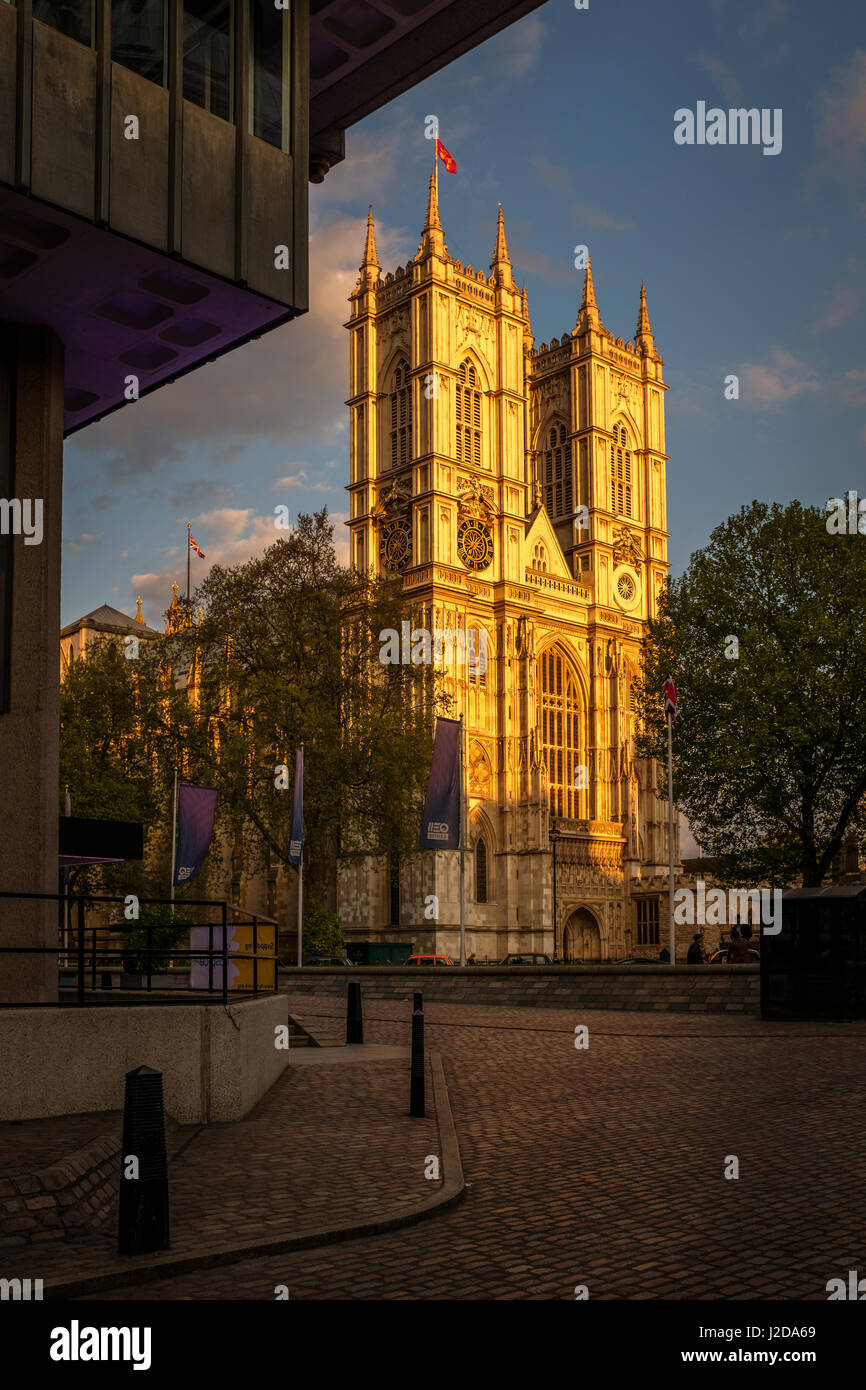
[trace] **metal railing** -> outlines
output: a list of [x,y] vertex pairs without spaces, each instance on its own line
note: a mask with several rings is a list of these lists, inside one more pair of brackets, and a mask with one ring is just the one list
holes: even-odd
[[[173,903],[167,898],[137,897],[139,905],[168,906],[184,912],[188,909],[210,909],[206,916],[212,918],[216,908],[220,919],[178,924],[178,930],[208,930],[208,948],[188,945],[168,947],[154,940],[154,933],[164,931],[172,922],[87,925],[86,912],[110,904],[127,905],[128,895],[116,895],[15,892],[0,890],[0,900],[57,902],[62,918],[58,925],[58,946],[0,946],[0,956],[55,956],[60,974],[57,1003],[80,1006],[111,1002],[100,989],[98,999],[93,998],[98,970],[107,961],[118,960],[128,982],[121,985],[123,993],[140,991],[150,1003],[217,1002],[228,1003],[230,997],[239,998],[279,992],[277,923],[274,919],[223,900],[186,899]],[[161,977],[166,973],[154,969],[154,961],[189,962],[191,976],[181,985],[153,984],[154,976]],[[242,960],[252,964],[252,989],[229,985],[229,961]],[[229,930],[252,926],[252,952],[229,948]],[[113,946],[100,944],[130,929],[145,935],[145,946]],[[259,951],[259,928],[266,924],[274,929],[274,952]],[[207,963],[207,985],[192,985],[192,963]],[[272,962],[273,983],[259,989],[259,966]],[[145,970],[125,971],[125,964],[133,958],[144,963]],[[74,976],[75,999],[69,999],[70,987],[63,984],[63,974]],[[233,921],[229,927],[229,913],[245,915],[250,921]],[[221,980],[214,984],[215,965],[221,968]],[[214,946],[214,932],[221,932],[221,945]],[[145,1002],[124,998],[117,1003]],[[137,975],[141,983],[128,983]],[[89,974],[91,998],[87,998]],[[7,1001],[0,997],[0,1005],[7,1006]]]

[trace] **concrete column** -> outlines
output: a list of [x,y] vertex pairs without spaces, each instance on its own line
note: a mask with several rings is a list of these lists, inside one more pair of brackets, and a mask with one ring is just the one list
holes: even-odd
[[[11,892],[58,892],[59,666],[63,412],[63,347],[48,327],[0,325],[0,473],[6,497],[42,502],[42,543],[25,545],[25,534],[0,536],[0,561],[11,580],[11,600],[7,613],[0,613],[9,665],[8,703],[0,697],[0,888]],[[0,1003],[56,1001],[57,965],[55,956],[0,956]],[[57,946],[58,905],[0,899],[0,945]]]

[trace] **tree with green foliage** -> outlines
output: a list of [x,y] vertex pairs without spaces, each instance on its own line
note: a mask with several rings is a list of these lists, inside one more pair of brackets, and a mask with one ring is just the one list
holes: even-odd
[[676,683],[679,712],[673,723],[674,797],[704,851],[717,859],[723,882],[820,885],[851,834],[863,849],[866,832],[866,537],[829,534],[823,512],[794,502],[785,507],[754,502],[714,530],[707,546],[694,554],[685,573],[667,586],[646,644],[638,706],[641,729],[637,752],[666,763],[667,738],[660,687],[669,673]]
[[242,845],[248,873],[287,861],[295,746],[305,744],[304,859],[310,894],[333,906],[337,855],[381,854],[395,857],[415,851],[423,795],[429,771],[434,714],[448,711],[430,667],[382,665],[380,633],[413,616],[398,579],[374,579],[340,566],[335,553],[332,523],[326,512],[300,517],[296,528],[258,557],[230,568],[215,566],[190,605],[203,608],[202,622],[140,644],[139,659],[129,660],[116,640],[96,641],[70,670],[61,693],[61,788],[71,785],[75,814],[143,821],[147,846],[144,864],[85,871],[78,886],[88,890],[168,896],[174,769],[182,768],[186,780],[218,789],[215,841],[193,893],[198,898],[227,891],[220,880],[223,847]]
[[344,949],[343,935],[338,917],[318,898],[310,896],[304,904],[304,919],[302,949],[304,957],[330,957],[342,954]]

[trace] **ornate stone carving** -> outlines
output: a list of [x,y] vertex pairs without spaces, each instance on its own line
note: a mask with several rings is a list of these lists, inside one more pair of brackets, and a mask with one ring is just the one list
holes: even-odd
[[615,565],[626,563],[636,565],[640,563],[645,557],[637,539],[627,526],[623,525],[615,529],[614,536],[613,559]]

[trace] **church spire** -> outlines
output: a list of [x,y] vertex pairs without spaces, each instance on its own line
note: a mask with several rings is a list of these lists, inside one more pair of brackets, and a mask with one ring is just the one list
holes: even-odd
[[578,329],[584,329],[590,326],[598,326],[600,321],[591,268],[591,259],[588,258],[584,276],[583,293],[577,320]]
[[635,345],[644,355],[654,351],[654,339],[651,328],[647,306],[645,285],[642,283],[640,294],[640,307],[635,336]]
[[378,260],[372,211],[371,204],[368,213],[366,236],[363,258],[360,268],[363,285],[369,285],[375,284],[379,277],[380,265]]
[[493,259],[490,265],[491,272],[495,272],[497,283],[502,286],[508,288],[514,288],[511,263],[508,252],[504,226],[502,207],[500,202],[498,211],[497,232]]
[[438,208],[438,158],[434,153],[434,165],[430,176],[427,209],[421,242],[419,246],[419,257],[430,254],[444,256],[447,250]]

